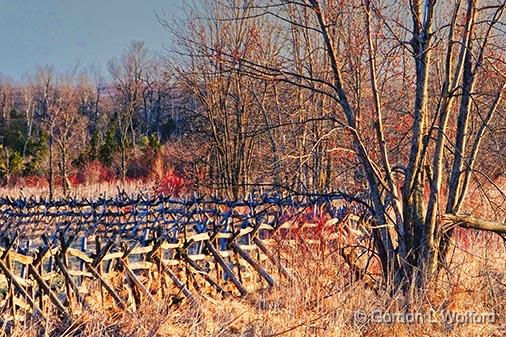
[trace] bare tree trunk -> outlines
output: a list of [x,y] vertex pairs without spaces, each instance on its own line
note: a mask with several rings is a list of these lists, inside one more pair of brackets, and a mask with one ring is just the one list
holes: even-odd
[[[376,245],[382,264],[384,277],[387,283],[393,281],[397,283],[400,276],[397,272],[399,265],[395,253],[391,236],[386,226],[387,222],[385,216],[385,206],[382,200],[379,186],[377,172],[372,165],[371,160],[366,150],[357,130],[357,120],[354,110],[350,104],[345,90],[343,84],[340,66],[334,46],[333,42],[328,32],[328,27],[318,2],[317,0],[310,0],[317,18],[330,62],[334,78],[334,89],[337,95],[339,103],[343,110],[353,138],[353,145],[356,151],[365,171],[375,212],[375,219],[378,225],[373,231]],[[422,74],[426,75],[424,69],[420,69]],[[421,92],[425,94],[421,97],[426,97],[426,92]],[[426,83],[426,78],[424,78],[424,83]],[[425,103],[422,99],[420,103]]]
[[67,149],[65,145],[66,144],[60,144],[60,156],[61,154],[60,163],[60,174],[62,181],[62,188],[64,196],[67,196],[69,191],[70,186],[68,178],[67,169]]
[[126,182],[126,172],[127,170],[126,165],[127,160],[126,151],[126,140],[125,142],[122,138],[121,145],[121,151],[120,149],[121,155],[120,172],[122,184]]
[[50,128],[49,141],[49,199],[53,201],[54,191],[54,181],[53,160],[53,134],[52,127]]
[[376,115],[375,125],[376,134],[379,144],[381,155],[383,168],[388,186],[392,199],[392,205],[396,218],[396,222],[398,234],[398,242],[400,259],[407,260],[408,250],[406,240],[406,232],[404,226],[404,222],[402,214],[402,204],[397,189],[397,185],[390,166],[390,161],[383,128],[383,116],[381,103],[377,80],[376,51],[372,40],[371,25],[370,0],[365,1],[367,43],[368,47],[369,65],[371,80],[371,85],[374,101],[374,107]]
[[431,243],[423,238],[430,237],[426,232],[431,230],[426,228],[424,220],[425,208],[423,197],[423,189],[427,178],[424,171],[425,162],[423,151],[423,143],[426,132],[428,116],[427,108],[428,96],[428,81],[431,62],[432,18],[434,7],[434,1],[429,0],[425,2],[411,1],[411,7],[413,23],[413,37],[411,43],[413,49],[416,68],[416,73],[414,113],[414,119],[412,129],[412,139],[409,159],[407,164],[403,189],[403,213],[404,225],[409,236],[408,243],[409,254],[407,260],[410,272],[407,274],[420,285],[421,277],[424,273],[427,265],[423,254]]

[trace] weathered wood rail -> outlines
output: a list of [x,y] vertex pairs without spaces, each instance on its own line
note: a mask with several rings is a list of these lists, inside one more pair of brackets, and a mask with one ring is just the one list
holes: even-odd
[[[294,223],[299,223],[310,229],[321,225],[311,223],[311,219],[327,219],[323,226],[332,227],[351,214],[367,214],[365,207],[337,195],[303,197],[273,195],[257,197],[250,195],[246,200],[236,201],[203,198],[175,199],[161,196],[154,198],[139,196],[134,198],[123,195],[114,199],[46,201],[32,198],[21,200],[0,199],[0,323],[11,325],[31,319],[43,320],[56,311],[62,319],[72,320],[73,315],[83,310],[94,310],[98,304],[124,310],[135,311],[143,301],[172,298],[176,302],[185,297],[194,304],[198,299],[197,294],[206,293],[223,296],[236,294],[242,296],[255,288],[274,285],[280,277],[290,278],[290,272],[285,267],[281,258],[273,251],[269,241],[275,231],[289,231]],[[325,240],[338,240],[339,232],[331,228]]]

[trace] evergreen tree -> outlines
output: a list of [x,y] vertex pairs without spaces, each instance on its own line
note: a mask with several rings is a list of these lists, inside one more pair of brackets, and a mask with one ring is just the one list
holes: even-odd
[[112,163],[114,154],[117,151],[118,145],[116,137],[116,129],[114,126],[110,126],[107,132],[105,137],[104,142],[100,148],[99,153],[99,160],[105,165],[110,167]]

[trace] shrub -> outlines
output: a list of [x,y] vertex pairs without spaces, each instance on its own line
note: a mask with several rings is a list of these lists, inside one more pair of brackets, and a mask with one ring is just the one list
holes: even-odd
[[30,188],[45,188],[48,186],[48,182],[46,177],[39,176],[35,175],[31,175],[24,178],[24,186]]
[[180,175],[175,172],[175,170],[169,170],[156,184],[154,188],[155,192],[159,194],[168,195],[179,195],[183,193],[187,189],[188,185],[187,181]]
[[103,164],[99,161],[91,161],[84,166],[82,170],[78,173],[76,179],[76,183],[83,183],[88,184],[106,182],[111,182],[115,179],[115,175],[112,169],[109,168]]

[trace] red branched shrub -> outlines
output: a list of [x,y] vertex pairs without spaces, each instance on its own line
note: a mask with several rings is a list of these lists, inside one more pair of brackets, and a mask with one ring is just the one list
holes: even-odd
[[173,170],[168,170],[156,184],[154,188],[155,192],[159,194],[168,195],[179,195],[186,190],[188,184],[185,178],[183,178],[181,174],[179,174]]
[[[81,171],[77,173],[75,180],[75,184],[87,184],[107,182],[113,182],[116,178],[113,170],[107,167],[98,161],[93,161],[88,163],[83,167]],[[74,184],[74,183],[71,179],[71,183]]]
[[76,173],[74,173],[70,175],[69,174],[68,181],[71,187],[72,186],[77,186],[82,184],[83,182],[83,177],[80,175]]
[[48,186],[48,182],[46,177],[36,176],[28,176],[24,178],[24,186],[31,188],[43,188]]

